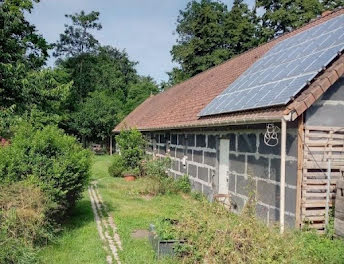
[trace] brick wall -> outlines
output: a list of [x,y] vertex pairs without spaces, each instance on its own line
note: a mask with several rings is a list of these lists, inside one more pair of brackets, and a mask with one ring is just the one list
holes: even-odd
[[[240,129],[228,131],[224,130],[218,131],[166,132],[153,133],[149,135],[150,141],[148,152],[161,156],[169,154],[172,160],[172,165],[170,171],[171,176],[178,177],[185,174],[189,175],[192,188],[202,193],[211,199],[218,189],[218,177],[217,172],[219,152],[218,154],[218,146],[220,138],[230,138],[230,147],[228,160],[229,164],[229,189],[234,207],[234,211],[240,212],[248,198],[249,192],[255,191],[257,200],[256,210],[258,215],[265,223],[272,223],[279,220],[280,162],[280,144],[274,147],[266,146],[263,140],[265,129]],[[295,218],[296,192],[297,160],[297,130],[289,127],[287,137],[286,185],[286,211],[285,220],[287,225],[294,226]],[[188,158],[183,161],[184,155]]]

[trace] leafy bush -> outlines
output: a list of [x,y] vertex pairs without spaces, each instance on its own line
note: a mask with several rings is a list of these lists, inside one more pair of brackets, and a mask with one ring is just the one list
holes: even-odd
[[144,157],[145,151],[145,145],[146,143],[142,135],[139,131],[135,129],[130,129],[132,130],[122,130],[120,134],[116,137],[116,142],[118,143],[120,150],[120,154],[123,158],[125,163],[126,168],[138,168],[140,165],[140,163]]
[[165,194],[176,193],[181,192],[188,193],[191,189],[190,183],[187,174],[175,180],[174,178],[168,175],[167,171],[171,164],[171,160],[168,158],[162,158],[160,159],[150,160],[146,161],[144,170],[147,176],[153,179],[156,184],[152,184],[147,191],[153,194]]
[[123,157],[119,155],[114,155],[112,159],[112,163],[110,167],[109,168],[109,174],[114,177],[120,177],[124,176],[122,174],[125,169],[125,163]]
[[82,148],[75,138],[64,134],[63,131],[53,126],[48,126],[40,130],[34,129],[30,124],[23,124],[16,129],[15,135],[11,140],[10,146],[0,148],[0,182],[14,182],[28,179],[35,184],[48,194],[49,199],[55,202],[58,206],[58,215],[62,216],[66,211],[74,206],[77,199],[79,199],[88,181],[90,173],[90,152]]
[[36,253],[34,249],[35,245],[51,239],[51,226],[48,220],[47,214],[53,205],[45,194],[39,188],[24,182],[18,182],[18,183],[2,185],[0,187],[0,263],[37,263],[36,257]]
[[184,193],[189,193],[191,191],[191,187],[190,182],[188,175],[184,175],[176,179],[175,184],[177,190]]
[[140,175],[140,169],[136,167],[137,168],[130,168],[123,171],[123,176],[136,176],[136,177]]
[[34,264],[38,263],[38,259],[36,250],[32,247],[25,244],[22,240],[10,238],[7,237],[7,234],[0,230],[0,263],[9,264]]

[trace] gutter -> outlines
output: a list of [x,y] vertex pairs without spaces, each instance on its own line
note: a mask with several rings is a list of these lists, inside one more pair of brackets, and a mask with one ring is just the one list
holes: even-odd
[[[212,121],[203,123],[189,124],[182,125],[168,126],[164,126],[152,128],[138,128],[139,131],[144,132],[158,131],[165,130],[169,130],[186,129],[195,128],[214,127],[218,127],[232,125],[238,125],[257,124],[271,122],[275,123],[277,122],[281,122],[281,118],[280,116],[278,117],[272,118],[266,117],[268,118],[255,118],[245,119],[245,118],[232,121],[225,120],[223,121]],[[114,128],[113,132],[118,134],[121,130],[115,130]]]

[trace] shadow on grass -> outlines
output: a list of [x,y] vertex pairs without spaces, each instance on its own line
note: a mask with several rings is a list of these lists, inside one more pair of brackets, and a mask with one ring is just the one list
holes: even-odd
[[85,193],[85,197],[81,200],[76,203],[76,205],[69,213],[66,217],[62,224],[62,232],[69,230],[78,229],[94,221],[94,217],[90,201],[87,195]]

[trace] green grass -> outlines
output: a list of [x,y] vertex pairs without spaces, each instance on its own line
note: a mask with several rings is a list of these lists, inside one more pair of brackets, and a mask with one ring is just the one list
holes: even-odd
[[170,195],[158,196],[148,199],[138,194],[136,190],[145,184],[145,179],[140,179],[134,182],[126,182],[121,178],[114,178],[109,176],[107,169],[111,162],[111,157],[106,157],[102,156],[97,158],[93,170],[93,179],[98,179],[98,187],[102,197],[109,209],[110,213],[114,218],[118,228],[124,250],[120,254],[120,258],[123,263],[133,264],[160,263],[179,263],[177,260],[169,259],[156,260],[154,252],[151,245],[147,239],[135,239],[131,238],[131,233],[138,229],[148,229],[149,225],[161,217],[168,217],[173,218],[177,212],[181,210],[187,201],[180,195]]
[[[174,259],[165,259],[157,260],[148,239],[133,239],[130,234],[138,229],[147,229],[150,223],[154,223],[160,218],[178,218],[183,222],[182,231],[186,238],[191,237],[199,251],[205,256],[213,252],[212,258],[221,255],[225,257],[231,254],[238,259],[237,263],[245,259],[245,254],[237,250],[232,246],[246,244],[252,247],[247,253],[256,259],[254,253],[261,259],[268,259],[272,256],[269,262],[274,263],[279,259],[290,259],[292,263],[344,263],[344,243],[340,240],[331,240],[313,233],[305,232],[288,232],[283,238],[278,234],[278,230],[269,229],[264,225],[255,222],[233,214],[223,213],[223,217],[218,209],[209,204],[200,202],[186,195],[163,195],[152,197],[144,197],[138,193],[149,184],[149,179],[142,178],[132,182],[125,182],[123,178],[114,178],[109,176],[108,168],[111,164],[111,156],[96,156],[92,169],[92,181],[96,180],[101,195],[109,211],[115,220],[124,250],[118,253],[123,264],[166,264],[181,263],[182,260]],[[79,202],[71,218],[67,223],[66,227],[55,243],[42,250],[41,257],[44,263],[65,263],[90,263],[94,264],[105,263],[106,256],[97,232],[89,199],[85,192],[85,198]],[[218,232],[225,227],[232,232],[224,233],[223,242],[220,235],[213,237],[214,233]],[[183,259],[188,263],[194,263],[191,257],[190,259]]]
[[42,263],[51,264],[67,264],[71,263],[96,264],[106,264],[106,254],[102,247],[102,243],[98,235],[90,202],[87,192],[85,192],[84,198],[78,203],[70,218],[67,221],[63,228],[64,228],[63,232],[59,235],[54,243],[49,245],[41,250],[40,256]]
[[[97,180],[99,189],[104,201],[109,209],[109,213],[113,216],[117,225],[124,250],[120,254],[121,263],[134,264],[155,264],[153,263],[165,264],[180,263],[172,259],[165,259],[157,260],[148,239],[135,239],[131,238],[131,233],[138,229],[148,229],[150,223],[154,222],[158,217],[173,217],[182,207],[187,201],[179,195],[163,196],[154,197],[150,201],[144,198],[132,191],[140,187],[145,179],[127,183],[121,178],[114,178],[109,176],[108,169],[111,163],[111,156],[96,156],[93,164],[91,181]],[[87,191],[84,198],[78,203],[71,217],[67,222],[62,233],[57,238],[56,242],[42,249],[40,255],[43,263],[52,264],[86,263],[99,264],[106,263],[106,253],[102,247],[102,243],[98,235],[90,202]]]

